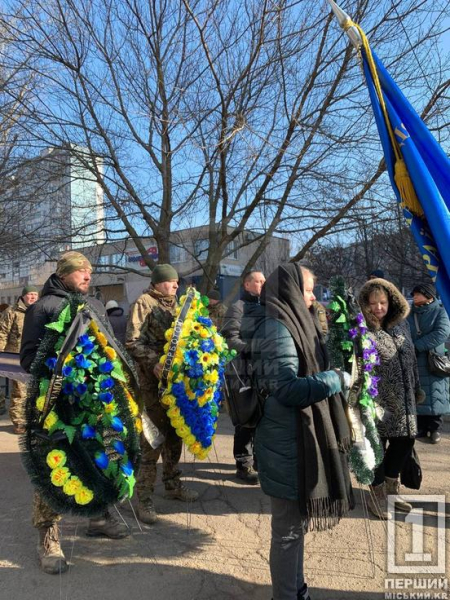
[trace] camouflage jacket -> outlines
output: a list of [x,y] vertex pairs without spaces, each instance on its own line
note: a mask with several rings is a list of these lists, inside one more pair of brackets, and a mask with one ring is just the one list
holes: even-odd
[[18,353],[20,352],[21,341],[25,316],[25,312],[27,308],[21,297],[16,304],[7,308],[1,315],[0,320],[0,351]]
[[214,324],[217,328],[220,333],[224,323],[224,318],[227,311],[227,307],[223,303],[219,302],[219,303],[213,306],[208,306],[209,315]]
[[165,333],[171,326],[174,319],[177,301],[175,296],[165,296],[152,288],[140,296],[131,308],[127,328],[127,338],[126,347],[136,362],[139,372],[141,384],[153,387],[157,386],[158,381],[153,373],[153,369],[164,352],[164,345],[166,344]]

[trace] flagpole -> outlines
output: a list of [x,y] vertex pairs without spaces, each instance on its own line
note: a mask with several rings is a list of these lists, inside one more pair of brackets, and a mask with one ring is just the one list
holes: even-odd
[[327,0],[341,27],[347,34],[355,48],[358,49],[362,46],[362,39],[360,34],[357,28],[352,24],[353,22],[349,15],[338,6],[334,0]]

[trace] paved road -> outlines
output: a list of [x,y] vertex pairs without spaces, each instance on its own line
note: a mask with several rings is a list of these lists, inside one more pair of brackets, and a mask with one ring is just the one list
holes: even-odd
[[[268,559],[270,535],[269,503],[259,488],[242,485],[235,479],[232,458],[232,428],[227,415],[221,415],[215,450],[208,463],[193,462],[190,455],[183,456],[186,479],[200,494],[199,501],[190,506],[163,499],[161,485],[156,490],[156,506],[162,516],[156,525],[139,529],[130,506],[122,505],[118,508],[132,529],[133,535],[130,539],[115,541],[87,538],[85,534],[87,521],[69,516],[62,521],[63,548],[70,564],[70,571],[62,576],[49,576],[39,570],[36,555],[37,536],[30,523],[31,486],[21,464],[17,442],[6,416],[0,418],[0,600],[160,600],[270,600],[271,594]],[[385,577],[404,577],[386,574],[386,523],[364,519],[364,494],[356,488],[358,508],[331,533],[308,534],[306,548],[306,575],[313,600],[371,600],[384,598]],[[417,442],[424,469],[424,482],[420,494],[442,494],[450,490],[450,428],[447,422],[445,437],[440,445]],[[424,547],[436,559],[437,521],[434,504],[426,504]],[[411,526],[402,517],[396,522],[398,562],[411,545]],[[447,539],[447,574],[450,555]],[[422,578],[437,575],[416,575]]]

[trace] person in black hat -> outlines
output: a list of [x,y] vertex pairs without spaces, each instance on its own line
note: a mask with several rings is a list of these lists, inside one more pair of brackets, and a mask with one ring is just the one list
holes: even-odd
[[441,430],[443,422],[443,415],[450,413],[449,390],[449,379],[433,375],[428,368],[428,352],[433,351],[440,355],[444,355],[446,351],[445,344],[450,334],[450,321],[444,308],[437,299],[436,289],[432,283],[428,282],[416,285],[412,291],[413,301],[411,312],[408,318],[417,355],[420,383],[426,394],[425,400],[417,405],[418,425],[418,438],[426,438],[436,445],[441,439]]
[[224,321],[225,316],[227,311],[227,307],[222,303],[220,298],[220,294],[218,290],[211,290],[207,295],[209,302],[208,309],[210,317],[219,332],[222,329]]
[[376,279],[378,278],[385,279],[385,276],[383,270],[379,269],[374,269],[376,270],[371,271],[369,275],[369,280]]

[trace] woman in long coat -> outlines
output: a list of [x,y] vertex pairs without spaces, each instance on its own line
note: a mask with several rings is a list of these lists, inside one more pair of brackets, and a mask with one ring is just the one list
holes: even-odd
[[419,372],[420,383],[425,393],[425,400],[417,405],[418,423],[418,437],[429,437],[432,443],[439,443],[441,438],[440,430],[443,420],[442,415],[450,414],[449,383],[449,378],[432,375],[428,367],[428,352],[431,350],[440,355],[445,355],[445,343],[450,335],[450,321],[444,308],[436,298],[436,290],[432,284],[425,283],[416,286],[413,290],[413,305],[408,320],[411,328],[412,338],[416,349]]
[[251,342],[251,354],[258,386],[267,393],[263,416],[256,430],[255,444],[261,488],[271,499],[272,531],[270,562],[274,600],[310,600],[303,573],[304,535],[308,529],[319,530],[330,529],[354,506],[346,453],[350,443],[350,429],[344,408],[345,402],[340,392],[346,378],[343,373],[330,368],[318,321],[312,312],[314,279],[310,272],[294,264],[279,266],[267,279],[261,295],[261,305],[249,304],[245,307],[245,315],[253,317],[245,321],[252,324],[250,331],[244,322],[241,330],[242,338]]
[[[379,377],[377,402],[383,408],[383,415],[377,426],[385,452],[384,458],[380,466],[376,469],[368,507],[377,518],[388,519],[389,515],[386,509],[386,496],[390,494],[398,494],[400,485],[399,477],[406,460],[411,453],[417,432],[416,415],[416,395],[421,395],[415,351],[407,319],[410,309],[408,303],[398,289],[391,283],[383,279],[370,279],[362,288],[359,297],[359,302],[371,335],[376,343],[380,361],[377,371]],[[412,508],[409,503],[401,501],[396,503],[398,509],[408,513]]]

